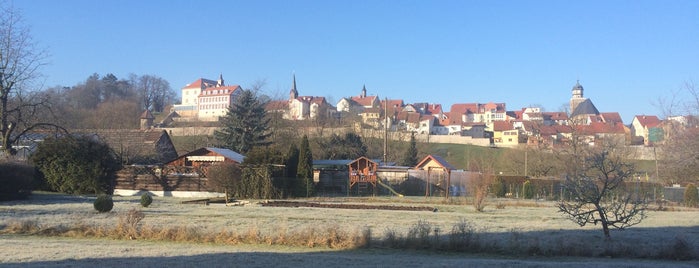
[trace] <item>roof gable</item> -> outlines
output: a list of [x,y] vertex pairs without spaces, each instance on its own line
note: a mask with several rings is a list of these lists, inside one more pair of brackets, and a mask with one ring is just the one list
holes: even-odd
[[657,116],[651,115],[635,115],[634,120],[638,121],[639,124],[644,127],[650,128],[658,126],[661,122],[659,118]]
[[428,155],[419,162],[415,167],[417,169],[421,169],[433,167],[438,167],[443,169],[447,171],[455,170],[456,168],[440,156],[436,155]]

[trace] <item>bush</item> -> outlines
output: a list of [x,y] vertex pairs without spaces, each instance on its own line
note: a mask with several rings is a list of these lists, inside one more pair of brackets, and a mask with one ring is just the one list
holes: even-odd
[[685,189],[684,196],[684,202],[686,206],[691,207],[696,207],[699,203],[699,192],[697,188],[694,184],[690,183]]
[[140,204],[144,207],[148,207],[153,202],[153,198],[147,193],[143,193],[141,196],[140,200]]
[[491,187],[492,191],[492,192],[496,197],[501,198],[506,196],[506,189],[505,184],[502,178],[501,177],[497,177],[495,180],[495,181]]
[[23,199],[27,197],[31,192],[35,173],[35,169],[33,167],[26,164],[14,162],[0,162],[0,182],[2,183],[2,187],[0,187],[0,201]]
[[522,194],[524,199],[532,199],[534,196],[534,190],[531,181],[528,180],[524,182],[523,187],[523,192]]
[[97,211],[102,213],[111,211],[114,205],[112,197],[109,195],[99,195],[95,200],[93,206],[94,204],[94,207]]
[[105,143],[96,140],[92,137],[86,136],[79,137],[67,136],[60,138],[50,138],[41,143],[31,157],[32,162],[43,175],[52,190],[69,194],[102,193],[111,194],[116,172],[121,166],[112,151]]

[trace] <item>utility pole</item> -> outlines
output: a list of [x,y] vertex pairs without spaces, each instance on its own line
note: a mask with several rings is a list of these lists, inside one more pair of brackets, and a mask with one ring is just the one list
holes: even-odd
[[387,142],[388,138],[388,125],[389,121],[388,114],[388,104],[387,97],[385,97],[384,106],[384,118],[385,116],[384,125],[384,132],[383,161],[384,165],[386,165],[385,163],[387,162],[388,146]]

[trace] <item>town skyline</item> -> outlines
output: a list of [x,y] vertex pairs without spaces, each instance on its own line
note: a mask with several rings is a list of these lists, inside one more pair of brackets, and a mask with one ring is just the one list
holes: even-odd
[[266,80],[265,93],[272,96],[287,96],[294,73],[300,95],[327,97],[334,106],[341,98],[357,95],[365,85],[369,94],[391,99],[402,99],[407,103],[426,102],[440,104],[446,109],[455,103],[505,102],[509,111],[539,105],[547,111],[557,111],[569,101],[571,89],[579,79],[586,94],[602,112],[619,112],[627,125],[635,115],[646,114],[664,116],[654,104],[698,79],[699,68],[694,64],[699,57],[699,25],[694,11],[699,9],[699,3],[692,1],[675,1],[667,3],[637,1],[568,3],[549,1],[530,3],[507,2],[489,3],[456,1],[430,2],[407,2],[303,1],[291,3],[280,1],[243,2],[239,1],[167,2],[117,1],[95,4],[89,1],[75,0],[62,2],[34,0],[12,3],[20,11],[38,46],[47,50],[51,56],[42,70],[44,87],[76,85],[93,73],[103,74],[112,73],[123,79],[131,73],[156,75],[168,81],[175,92],[198,78],[214,79],[222,73],[229,83],[249,87],[259,80]]

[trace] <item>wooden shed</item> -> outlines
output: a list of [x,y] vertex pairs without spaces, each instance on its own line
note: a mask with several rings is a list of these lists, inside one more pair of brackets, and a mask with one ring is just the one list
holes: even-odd
[[[427,184],[425,196],[429,196],[430,185],[433,185],[445,191],[447,199],[449,196],[449,189],[451,185],[451,171],[457,169],[446,161],[446,160],[439,156],[435,155],[428,155],[415,166],[415,169],[423,170],[427,170],[426,186]],[[446,181],[444,185],[440,180],[430,182],[430,178],[436,171],[445,173]]]
[[205,167],[218,163],[235,163],[239,164],[243,162],[244,156],[232,150],[223,148],[207,147],[203,148],[200,148],[180,156],[173,160],[165,164],[165,166],[188,167],[198,168]]

